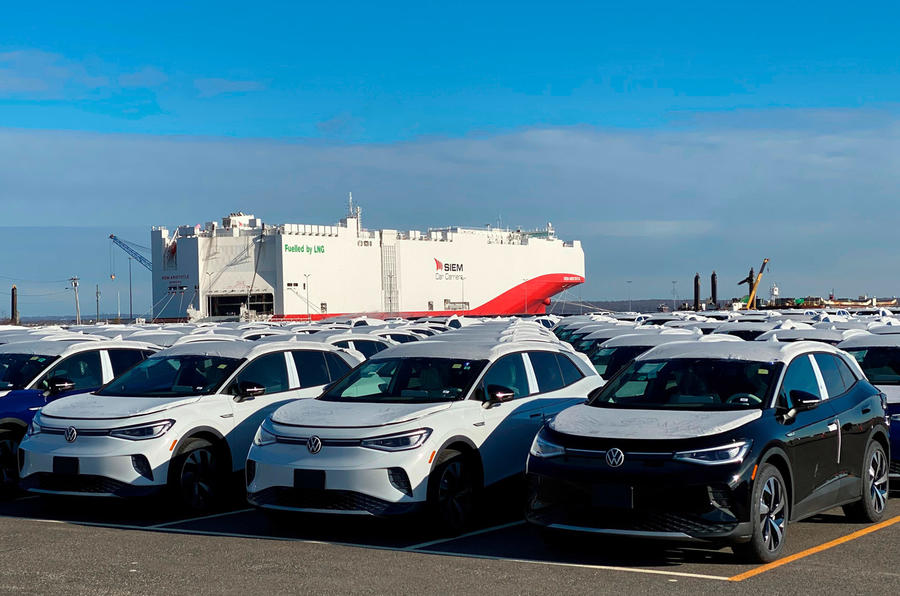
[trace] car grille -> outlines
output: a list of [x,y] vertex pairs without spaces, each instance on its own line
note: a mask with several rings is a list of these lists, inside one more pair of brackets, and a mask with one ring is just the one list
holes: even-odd
[[335,511],[363,511],[378,515],[383,513],[394,504],[389,502],[357,492],[341,490],[298,490],[287,487],[272,487],[250,495],[251,501],[260,506],[270,505],[302,509],[311,509]]
[[34,474],[34,488],[44,490],[58,492],[73,492],[91,494],[114,494],[128,485],[122,482],[105,477],[92,475],[57,475],[45,473]]

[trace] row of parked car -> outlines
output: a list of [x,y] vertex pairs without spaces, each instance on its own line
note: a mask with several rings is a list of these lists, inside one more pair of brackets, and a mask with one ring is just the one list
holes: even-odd
[[[41,339],[16,338],[0,346],[0,379],[13,389],[0,404],[23,402],[8,415],[0,450],[6,482],[40,494],[125,497],[167,492],[191,510],[215,508],[225,492],[230,476],[243,473],[248,501],[262,510],[385,516],[423,511],[450,532],[467,527],[486,487],[527,472],[526,517],[552,541],[570,532],[731,543],[737,552],[755,560],[772,560],[782,553],[788,523],[840,505],[855,519],[876,521],[885,515],[889,476],[900,472],[891,458],[890,426],[900,424],[900,343],[889,335],[855,334],[842,349],[823,342],[746,341],[733,335],[596,316],[565,320],[548,331],[549,320],[432,321],[433,336],[397,343],[368,355],[325,338],[349,333],[362,340],[393,325],[346,323],[352,330],[311,326],[244,338],[247,330],[191,329],[162,350],[133,338],[84,340],[84,334],[55,332]],[[590,324],[621,331],[592,346],[573,335]],[[99,362],[92,392],[80,385],[89,358]]]

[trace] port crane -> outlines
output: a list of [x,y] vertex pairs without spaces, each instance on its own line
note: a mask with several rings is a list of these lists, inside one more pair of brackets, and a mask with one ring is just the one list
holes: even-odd
[[754,277],[752,267],[748,276],[748,277],[738,283],[738,285],[745,283],[747,283],[749,288],[749,295],[747,305],[747,310],[751,310],[766,266],[770,259],[765,258],[757,275]]
[[[119,238],[113,234],[109,234],[109,239],[117,246],[138,262],[149,271],[152,271],[152,262],[138,252],[132,245],[133,244]],[[110,275],[111,279],[115,279],[115,273],[112,271]]]

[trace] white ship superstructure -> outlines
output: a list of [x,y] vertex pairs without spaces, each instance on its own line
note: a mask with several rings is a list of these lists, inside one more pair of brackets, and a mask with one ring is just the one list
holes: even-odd
[[450,227],[426,231],[368,230],[361,227],[361,210],[351,206],[350,213],[335,226],[296,224],[267,225],[252,215],[233,213],[219,222],[208,222],[203,226],[179,226],[173,233],[161,226],[151,231],[154,319],[184,319],[189,306],[204,316],[234,316],[246,305],[258,314],[288,319],[318,319],[339,314],[375,313],[420,314],[443,313],[500,314],[544,312],[551,296],[584,281],[584,255],[579,241],[565,242],[557,238],[552,226],[529,232],[511,229]]

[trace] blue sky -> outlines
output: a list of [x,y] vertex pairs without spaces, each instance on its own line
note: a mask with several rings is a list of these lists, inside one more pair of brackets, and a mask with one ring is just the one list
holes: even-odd
[[[0,239],[0,287],[15,278],[35,296],[24,312],[54,314],[70,311],[71,296],[39,293],[74,273],[113,297],[105,238],[110,230],[146,245],[148,226],[203,222],[240,208],[273,223],[292,221],[330,223],[341,215],[347,190],[364,205],[370,227],[423,228],[447,224],[478,225],[497,220],[530,227],[552,220],[562,236],[584,240],[589,282],[575,292],[587,298],[624,298],[628,278],[635,296],[667,296],[676,277],[686,292],[695,269],[740,278],[767,255],[784,294],[898,294],[897,283],[883,272],[899,264],[884,244],[897,191],[900,37],[895,34],[899,5],[880,3],[852,7],[844,3],[587,3],[190,3],[157,3],[135,6],[113,3],[47,3],[6,9],[0,24],[0,202],[6,214]],[[150,299],[146,280],[137,293],[142,304]]]

